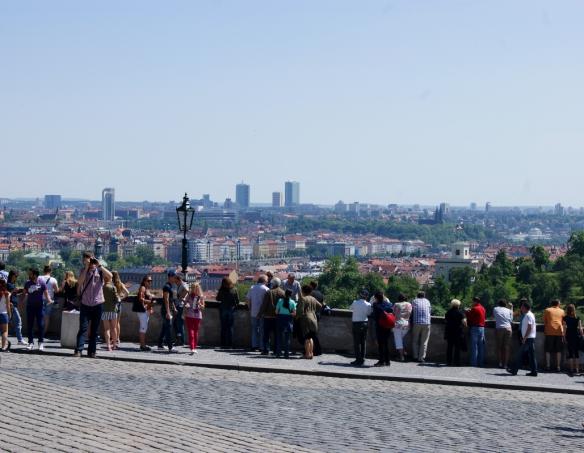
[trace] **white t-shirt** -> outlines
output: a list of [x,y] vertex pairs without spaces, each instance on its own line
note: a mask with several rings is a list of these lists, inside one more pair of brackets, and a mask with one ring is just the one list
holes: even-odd
[[363,299],[354,300],[350,307],[352,311],[352,322],[368,322],[368,317],[372,312],[372,305],[368,302]]
[[49,295],[52,301],[54,301],[54,298],[55,288],[58,284],[56,279],[50,276],[43,276],[42,278],[45,283]]
[[7,306],[8,302],[7,297],[3,296],[1,296],[0,301],[0,314],[8,314],[8,310]]
[[262,306],[265,294],[269,291],[268,286],[259,283],[252,286],[248,292],[247,299],[250,303],[250,307],[251,315],[254,319],[257,317]]
[[508,330],[512,328],[513,314],[510,309],[505,307],[496,306],[493,311],[496,325],[496,329],[508,329]]
[[[536,338],[536,323],[534,314],[530,311],[524,315],[522,320],[521,327],[522,338]],[[526,334],[528,326],[532,326],[529,336],[526,337]]]

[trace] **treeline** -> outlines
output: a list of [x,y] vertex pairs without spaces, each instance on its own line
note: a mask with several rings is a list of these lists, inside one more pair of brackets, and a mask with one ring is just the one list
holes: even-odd
[[289,232],[308,233],[318,230],[324,230],[339,233],[359,235],[370,234],[402,240],[414,240],[418,239],[434,246],[451,243],[461,240],[466,241],[479,241],[500,239],[497,233],[480,225],[466,225],[461,229],[453,224],[421,225],[412,223],[401,223],[377,220],[326,218],[314,218],[300,217],[287,222],[287,228]]

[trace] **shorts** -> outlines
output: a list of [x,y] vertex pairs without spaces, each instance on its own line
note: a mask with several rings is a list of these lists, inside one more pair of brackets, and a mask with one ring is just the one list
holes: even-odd
[[44,306],[44,315],[46,316],[50,316],[53,312],[54,311],[57,304],[56,303],[50,304],[43,302]]
[[149,315],[147,312],[139,312],[137,313],[140,325],[139,329],[139,333],[146,333],[148,327]]
[[501,328],[496,330],[496,342],[498,350],[504,350],[509,351],[510,343],[512,335],[512,331],[509,329]]
[[544,349],[546,353],[562,353],[564,345],[562,339],[563,341],[563,336],[555,336],[549,335],[545,336],[545,340]]
[[119,315],[115,312],[108,311],[104,311],[102,314],[101,320],[104,321],[112,320],[116,320],[118,316]]
[[7,324],[9,323],[8,313],[0,313],[0,325]]

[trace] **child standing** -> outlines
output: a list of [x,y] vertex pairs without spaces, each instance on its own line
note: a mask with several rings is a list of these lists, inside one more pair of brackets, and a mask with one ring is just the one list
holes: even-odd
[[202,320],[202,311],[205,306],[200,285],[197,283],[193,283],[190,287],[189,293],[185,299],[184,312],[185,323],[186,325],[188,342],[190,347],[190,354],[193,355],[197,353],[198,336],[200,324]]

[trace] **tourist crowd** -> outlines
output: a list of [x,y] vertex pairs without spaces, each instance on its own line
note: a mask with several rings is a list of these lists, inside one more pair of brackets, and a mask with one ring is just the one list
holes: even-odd
[[[116,272],[110,272],[90,253],[83,253],[83,266],[77,275],[68,270],[60,286],[54,277],[50,266],[45,266],[42,275],[35,267],[28,270],[27,280],[23,287],[17,287],[18,271],[6,272],[4,263],[0,263],[0,325],[2,351],[9,349],[8,328],[12,323],[18,342],[32,351],[36,326],[38,350],[43,350],[44,337],[57,296],[63,299],[63,311],[79,310],[79,327],[74,355],[81,356],[86,344],[88,357],[95,357],[99,332],[102,325],[104,348],[111,352],[119,347],[122,302],[130,294]],[[301,286],[292,273],[283,281],[267,272],[250,289],[245,299],[251,314],[251,349],[265,355],[271,352],[277,357],[290,358],[291,341],[295,339],[304,347],[303,357],[308,360],[321,353],[318,329],[320,316],[330,311],[316,282]],[[381,291],[371,295],[363,288],[350,306],[355,360],[351,364],[361,366],[365,363],[368,332],[372,325],[378,348],[377,367],[390,366],[390,338],[393,338],[398,360],[408,360],[407,350],[412,350],[412,361],[425,362],[431,332],[432,306],[422,291],[411,302],[402,294],[394,304]],[[169,269],[160,302],[152,293],[152,276],[146,275],[142,280],[132,306],[138,320],[140,350],[151,350],[146,341],[150,317],[158,305],[162,321],[157,344],[159,350],[175,351],[177,346],[188,346],[192,355],[197,353],[198,340],[205,304],[202,289],[198,283],[187,284],[180,273]],[[485,329],[487,313],[479,298],[474,298],[471,306],[464,311],[459,300],[453,299],[444,319],[444,339],[446,343],[446,365],[461,365],[461,352],[468,352],[470,366],[481,367],[485,364]],[[516,357],[511,361],[512,326],[514,319],[513,307],[506,301],[500,300],[492,313],[495,323],[495,341],[499,366],[516,375],[526,358],[530,369],[528,376],[537,376],[538,368],[536,357],[536,321],[528,300],[521,299],[518,335],[519,348]],[[543,315],[545,342],[546,371],[561,370],[561,359],[565,348],[569,374],[579,373],[579,353],[584,347],[582,324],[572,303],[562,310],[559,300],[553,300]],[[241,302],[234,282],[225,277],[215,297],[219,304],[221,349],[233,348],[235,311]],[[25,307],[27,320],[27,340],[22,336],[22,320],[18,308],[19,301]]]

